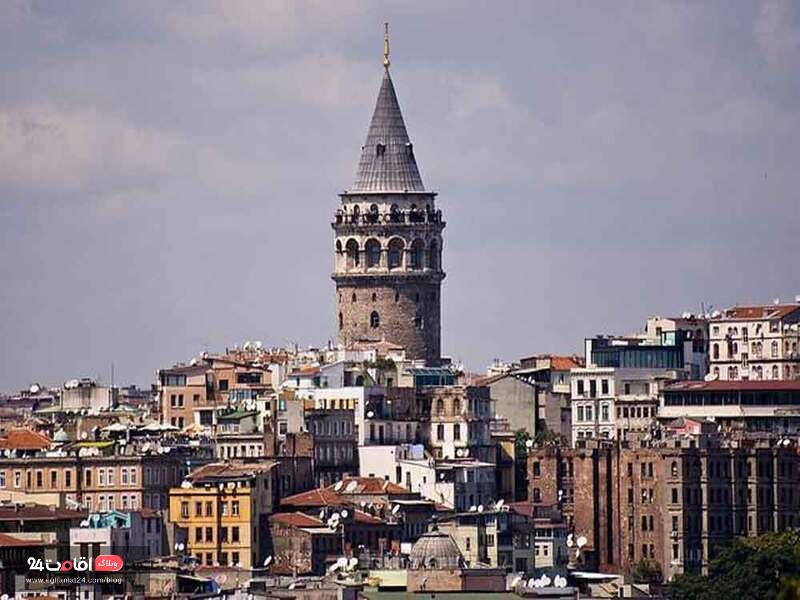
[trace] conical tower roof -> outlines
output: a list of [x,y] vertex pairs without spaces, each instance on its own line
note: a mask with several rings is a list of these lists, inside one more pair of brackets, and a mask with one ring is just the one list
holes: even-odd
[[387,192],[424,191],[423,185],[390,74],[387,64],[385,69],[375,108],[362,151],[354,184],[350,189],[351,192]]

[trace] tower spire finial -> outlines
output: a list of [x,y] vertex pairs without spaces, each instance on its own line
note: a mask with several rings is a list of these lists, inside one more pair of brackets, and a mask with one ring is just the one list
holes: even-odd
[[383,63],[384,66],[387,71],[390,65],[390,60],[389,56],[390,52],[389,39],[389,24],[387,20],[384,24],[384,58]]

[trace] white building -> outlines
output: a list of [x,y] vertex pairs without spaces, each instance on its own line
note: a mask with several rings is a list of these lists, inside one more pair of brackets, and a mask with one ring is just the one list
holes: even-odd
[[710,323],[710,353],[711,377],[720,380],[783,380],[800,379],[800,355],[797,350],[800,339],[800,303],[756,306],[737,306],[715,314]]

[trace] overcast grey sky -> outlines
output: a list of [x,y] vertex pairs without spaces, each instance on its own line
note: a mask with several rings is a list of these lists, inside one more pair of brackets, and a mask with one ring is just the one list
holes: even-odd
[[584,335],[637,330],[648,314],[679,313],[706,305],[794,298],[800,291],[800,201],[800,2],[385,2],[28,2],[0,1],[0,390],[85,375],[107,377],[113,359],[118,382],[150,383],[157,368],[251,338],[270,344],[323,344],[334,335],[331,220],[338,193],[350,185],[381,78],[383,19],[392,21],[392,74],[425,184],[436,191],[446,216],[443,348],[477,370],[497,355],[509,359],[536,352],[579,352]]

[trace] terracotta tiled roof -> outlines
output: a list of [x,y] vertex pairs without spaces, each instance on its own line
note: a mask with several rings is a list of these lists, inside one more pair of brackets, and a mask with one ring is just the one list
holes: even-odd
[[782,319],[796,311],[800,311],[800,304],[793,304],[779,305],[774,304],[770,305],[744,306],[736,306],[724,310],[722,316],[712,319],[712,321],[735,320]]
[[65,520],[71,519],[74,520],[86,518],[88,512],[62,508],[53,508],[49,506],[33,504],[19,506],[11,505],[4,505],[0,506],[0,521],[19,520],[24,520],[28,521]]
[[319,527],[324,526],[323,522],[319,519],[300,512],[286,512],[282,513],[277,513],[270,516],[270,520],[297,527]]
[[193,482],[214,481],[221,481],[254,477],[258,473],[272,468],[277,463],[214,463],[212,464],[204,465],[193,472],[186,478]]
[[[337,484],[300,493],[281,499],[281,505],[290,506],[325,506],[338,504],[349,500],[349,496],[360,495],[370,495],[405,496],[411,493],[405,488],[397,484],[379,478],[363,477],[351,477],[341,480],[341,485]],[[338,491],[334,488],[339,487]]]
[[0,533],[0,547],[26,547],[48,545],[41,540],[22,539],[11,534]]
[[353,513],[355,523],[368,524],[381,524],[385,522],[383,519],[360,510],[354,510]]
[[317,374],[320,372],[320,368],[317,366],[305,366],[294,369],[290,374],[290,376],[309,376]]
[[551,370],[569,370],[575,368],[579,368],[583,366],[575,357],[569,356],[551,356]]
[[16,429],[8,432],[6,438],[0,439],[0,448],[5,449],[28,450],[41,450],[49,448],[52,442],[48,437],[37,432],[25,429]]

